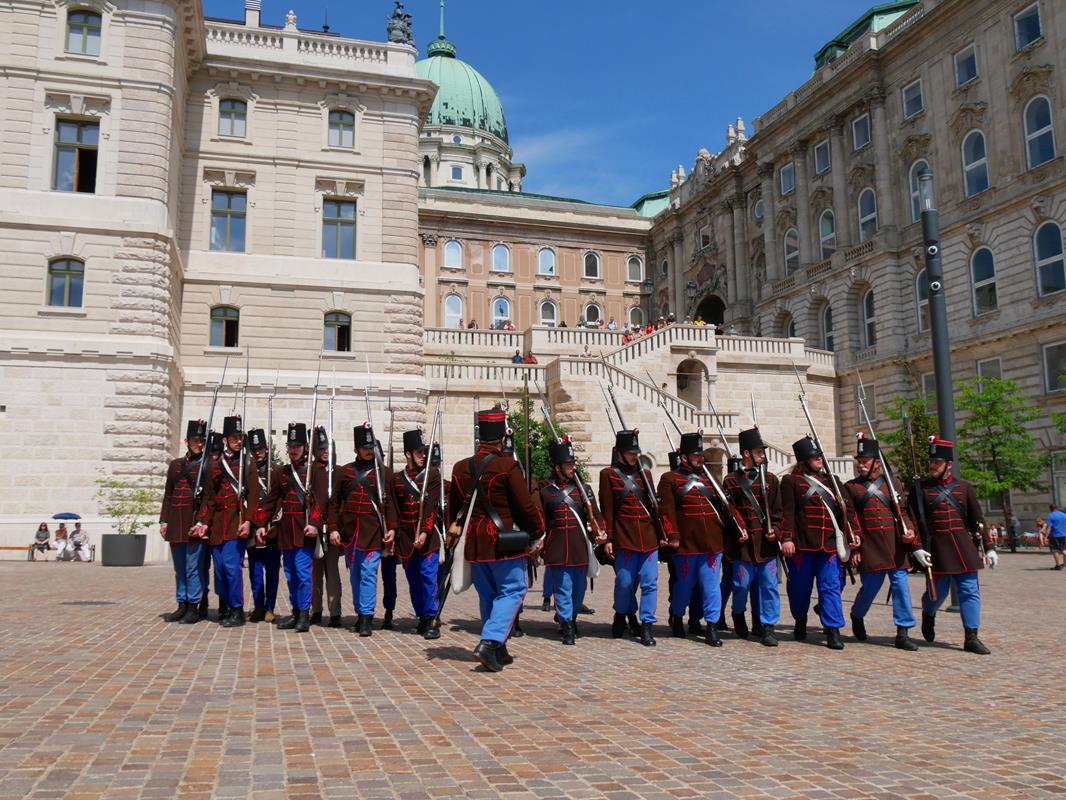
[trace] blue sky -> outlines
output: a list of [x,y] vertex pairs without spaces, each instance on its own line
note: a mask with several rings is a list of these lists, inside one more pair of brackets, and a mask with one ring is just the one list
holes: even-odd
[[[446,0],[446,31],[460,58],[480,71],[496,89],[504,106],[515,157],[528,166],[524,190],[627,206],[645,192],[667,187],[671,170],[682,163],[688,171],[700,146],[715,152],[724,147],[726,126],[740,115],[748,124],[811,76],[814,52],[878,0],[657,0],[648,3],[637,0],[543,0],[525,3],[499,0]],[[331,29],[344,36],[383,41],[392,0],[262,0],[264,22],[280,24],[289,7],[296,11],[300,28],[321,27],[327,7]],[[440,0],[406,0],[420,53],[437,34]],[[203,0],[206,16],[243,18],[243,0]]]

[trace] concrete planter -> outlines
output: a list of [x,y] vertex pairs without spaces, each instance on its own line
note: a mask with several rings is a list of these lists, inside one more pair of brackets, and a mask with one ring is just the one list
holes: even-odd
[[100,558],[102,566],[140,566],[144,565],[147,538],[146,534],[134,534],[130,535],[116,534],[103,534],[101,542],[101,553]]

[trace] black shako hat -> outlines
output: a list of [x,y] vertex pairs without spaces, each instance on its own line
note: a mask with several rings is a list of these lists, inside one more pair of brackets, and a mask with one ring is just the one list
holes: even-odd
[[856,457],[874,457],[878,456],[880,451],[879,442],[875,439],[866,437],[865,433],[859,431],[856,435]]
[[429,445],[424,441],[422,429],[420,427],[413,430],[403,432],[403,450],[405,453],[428,449]]
[[636,428],[632,430],[621,430],[616,433],[616,442],[615,446],[616,450],[619,454],[626,453],[639,453],[641,450],[638,437],[639,432]]
[[306,446],[308,442],[307,427],[305,423],[295,422],[290,422],[288,426],[286,441],[286,446]]
[[681,435],[678,451],[683,455],[690,455],[700,453],[704,451],[702,436],[702,431],[693,433],[685,433]]
[[225,437],[235,436],[239,436],[243,434],[242,418],[239,414],[234,416],[228,416],[224,418],[222,435]]
[[207,424],[204,419],[188,420],[187,426],[186,439],[194,439],[205,440],[207,436]]
[[208,444],[208,451],[220,453],[224,450],[224,445],[223,436],[216,431],[211,431],[209,435]]
[[267,448],[265,432],[261,429],[253,429],[248,432],[248,445],[250,449]]
[[802,462],[823,455],[822,451],[818,446],[812,436],[808,435],[793,443],[792,447],[797,460]]
[[353,430],[354,445],[357,450],[363,448],[373,448],[375,445],[375,438],[373,430],[370,426],[369,422],[365,422],[361,425],[355,426]]
[[741,431],[738,436],[738,449],[740,453],[747,451],[765,447],[760,431],[757,426],[753,428]]
[[955,459],[953,442],[942,439],[938,436],[930,436],[929,441],[929,460],[939,459],[947,461],[954,461]]
[[680,457],[681,459],[681,454],[676,451],[670,451],[668,454],[668,460],[670,471],[677,471],[681,465]]
[[492,442],[504,439],[507,432],[505,411],[499,409],[479,410],[477,418],[480,440],[486,442]]
[[313,449],[315,453],[319,453],[328,450],[329,444],[329,438],[325,429],[323,426],[317,426],[314,428],[313,445]]
[[572,445],[569,440],[565,439],[560,442],[553,442],[549,444],[549,457],[552,464],[558,466],[569,463],[576,463],[576,456]]

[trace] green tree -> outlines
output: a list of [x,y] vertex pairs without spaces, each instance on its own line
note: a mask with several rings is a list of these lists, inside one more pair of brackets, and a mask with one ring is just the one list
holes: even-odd
[[925,397],[906,398],[899,395],[883,409],[891,419],[899,423],[898,427],[878,433],[896,477],[904,484],[905,492],[909,492],[915,473],[924,474],[928,439],[939,431],[936,415],[928,412]]
[[[1006,530],[1013,532],[1007,514],[1010,490],[1028,491],[1042,489],[1040,481],[1047,463],[1047,457],[1025,426],[1039,415],[1014,381],[980,377],[963,382],[956,393],[956,403],[959,410],[967,414],[958,427],[959,448],[958,457],[964,475],[974,486],[979,498],[1000,498],[1002,505]],[[1016,546],[1012,533],[1010,540],[1012,553]]]
[[111,519],[117,532],[121,534],[132,534],[155,523],[160,504],[162,494],[159,486],[137,486],[124,483],[115,478],[98,478],[96,498],[100,501],[104,514]]
[[[529,397],[519,396],[518,400],[510,402],[510,409],[507,415],[507,424],[513,431],[515,451],[519,461],[525,463],[525,450],[526,412],[529,412],[529,436],[531,448],[530,458],[532,466],[533,482],[534,486],[551,476],[552,470],[549,454],[549,446],[554,440],[550,430],[539,411],[539,406]],[[579,460],[577,467],[583,476],[587,474],[585,463]],[[559,435],[563,436],[568,432],[553,420]]]

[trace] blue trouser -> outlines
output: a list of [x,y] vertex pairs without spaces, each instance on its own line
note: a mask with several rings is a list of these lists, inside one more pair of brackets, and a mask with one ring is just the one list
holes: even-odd
[[981,605],[978,574],[977,570],[964,573],[951,575],[945,574],[936,575],[936,588],[938,599],[935,603],[929,599],[927,591],[922,597],[923,611],[929,615],[933,615],[948,596],[950,581],[954,580],[958,595],[959,606],[964,628],[980,628],[980,609]]
[[381,550],[360,550],[351,548],[348,555],[350,566],[350,583],[352,591],[353,603],[357,614],[364,616],[374,616],[376,602],[378,569],[381,559]]
[[482,624],[481,639],[499,643],[505,642],[515,619],[519,612],[527,590],[526,557],[509,559],[471,564],[473,584],[478,593]]
[[552,596],[554,592],[552,580],[552,568],[546,566],[543,581],[543,600],[548,601]]
[[640,552],[620,548],[616,552],[615,569],[616,575],[614,595],[614,613],[625,614],[634,613],[638,611],[636,592],[639,584],[641,594],[639,608],[640,622],[654,623],[657,599],[658,551]]
[[438,611],[437,592],[437,583],[439,556],[437,552],[425,554],[415,553],[403,563],[405,573],[407,577],[413,609],[416,616],[421,617],[436,617]]
[[281,555],[277,545],[269,545],[261,548],[253,547],[248,549],[247,554],[252,597],[254,608],[274,611],[279,586]]
[[208,541],[203,539],[190,539],[188,543],[187,564],[187,577],[191,595],[195,584],[197,594],[201,599],[206,598],[209,590],[209,582],[211,558],[211,547]]
[[299,548],[287,549],[282,551],[282,563],[285,576],[290,591],[290,604],[293,611],[306,612],[310,610],[311,600],[313,556],[315,543],[311,542]]
[[733,613],[743,614],[746,608],[749,592],[751,596],[753,620],[757,619],[763,624],[776,625],[780,617],[780,602],[777,571],[777,558],[761,563],[753,563],[742,561],[735,562],[733,566],[733,598],[732,609]]
[[195,596],[190,595],[188,573],[188,546],[184,543],[171,543],[170,547],[175,577],[176,599],[178,603],[199,602],[199,590]]
[[894,623],[897,627],[911,628],[916,624],[912,610],[907,569],[895,569],[872,572],[865,572],[860,575],[861,586],[854,599],[851,615],[860,619],[865,617],[883,585],[886,576],[888,577],[892,594],[893,615]]
[[[687,605],[690,621],[699,620],[703,603],[701,585],[698,580],[694,585]],[[678,580],[674,557],[667,560],[668,574],[668,604],[673,615],[676,585]]]
[[677,577],[671,611],[674,616],[683,616],[690,603],[688,599],[692,597],[694,588],[698,586],[701,594],[703,619],[713,626],[721,616],[722,605],[720,586],[721,554],[677,554],[672,557]]
[[560,620],[570,622],[575,621],[577,613],[583,605],[587,583],[586,579],[588,570],[588,566],[546,566],[544,583],[546,587],[551,587],[554,598],[556,613]]
[[243,561],[247,543],[247,539],[238,539],[225,541],[218,545],[212,545],[212,551],[215,562],[215,570],[216,590],[221,601],[231,608],[240,610],[243,606]]
[[828,553],[821,551],[798,551],[793,558],[787,585],[790,608],[793,618],[797,620],[806,620],[813,587],[817,582],[819,602],[819,614],[822,626],[827,628],[842,629],[844,625],[841,596],[842,586],[842,573],[839,559],[835,553]]
[[394,555],[383,555],[380,559],[380,573],[383,589],[383,608],[386,610],[394,610],[397,598],[397,566],[399,562],[399,558]]

